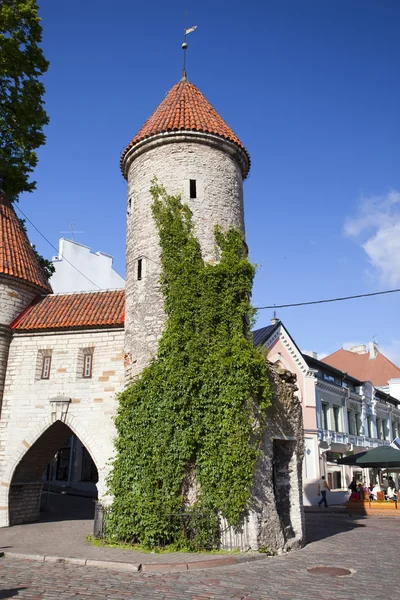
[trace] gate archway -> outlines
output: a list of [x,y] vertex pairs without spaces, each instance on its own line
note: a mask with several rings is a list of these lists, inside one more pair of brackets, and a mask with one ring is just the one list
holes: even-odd
[[[61,420],[57,420],[46,428],[36,440],[26,451],[20,459],[15,468],[10,482],[9,499],[9,526],[37,521],[39,517],[44,480],[43,476],[47,466],[54,458],[57,453],[75,433],[66,423]],[[91,456],[97,473],[98,469],[93,456]],[[86,448],[88,455],[90,454],[90,449]]]

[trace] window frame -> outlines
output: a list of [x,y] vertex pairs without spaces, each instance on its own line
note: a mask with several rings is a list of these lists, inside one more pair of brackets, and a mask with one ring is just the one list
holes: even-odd
[[[48,380],[50,379],[51,365],[52,359],[51,355],[44,355],[46,356],[42,356],[42,362],[41,375],[40,379],[43,380]],[[47,368],[47,375],[45,375],[46,371]]]
[[[83,357],[83,367],[82,378],[83,378],[87,379],[92,378],[93,362],[93,353],[91,352],[84,352]],[[86,374],[87,370],[87,359],[91,360],[90,361],[90,365],[89,374]]]

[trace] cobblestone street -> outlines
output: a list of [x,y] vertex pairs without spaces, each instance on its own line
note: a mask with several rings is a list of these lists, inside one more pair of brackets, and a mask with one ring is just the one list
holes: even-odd
[[[398,597],[399,561],[398,543],[400,531],[400,518],[374,517],[354,519],[343,514],[321,512],[307,515],[309,543],[304,549],[285,555],[251,563],[205,570],[157,574],[138,573],[130,574],[94,568],[69,565],[44,563],[4,558],[0,559],[0,598],[18,597],[35,599],[77,598],[81,599],[106,598],[118,600],[135,598],[139,600],[164,599],[187,599],[192,600],[223,599],[262,600],[281,598],[288,599],[358,600],[360,594],[367,600],[380,600]],[[352,571],[351,575],[344,577],[310,574],[307,569],[324,565],[347,568]]]

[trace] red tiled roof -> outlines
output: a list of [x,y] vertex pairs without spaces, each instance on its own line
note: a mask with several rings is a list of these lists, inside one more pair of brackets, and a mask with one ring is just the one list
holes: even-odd
[[6,275],[17,278],[26,282],[34,285],[46,293],[53,291],[43,271],[38,262],[34,252],[15,212],[11,204],[7,199],[4,193],[0,190],[0,274]]
[[321,360],[323,362],[342,371],[347,373],[352,376],[361,381],[371,381],[374,386],[383,386],[387,385],[388,380],[392,378],[400,378],[400,368],[393,363],[382,354],[378,352],[375,358],[370,358],[370,353],[364,353],[360,354],[346,350],[341,349]]
[[124,323],[125,290],[114,290],[112,291],[105,291],[59,295],[50,295],[37,298],[10,326],[12,330],[23,331],[61,330],[112,327],[122,327]]
[[236,135],[198,89],[191,83],[184,78],[172,88],[155,111],[132,140],[121,156],[121,166],[127,153],[134,145],[148,137],[161,133],[177,131],[191,131],[204,132],[220,136],[236,144],[248,155],[246,149]]

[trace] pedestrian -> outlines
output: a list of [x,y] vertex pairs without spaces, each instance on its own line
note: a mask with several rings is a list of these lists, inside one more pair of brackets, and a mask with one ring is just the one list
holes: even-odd
[[325,479],[325,476],[322,476],[318,483],[318,496],[321,495],[321,499],[318,503],[318,504],[321,508],[321,506],[323,502],[325,507],[328,507],[326,496],[327,491],[331,491]]
[[350,489],[351,493],[356,493],[357,491],[357,484],[356,479],[354,476],[349,486],[348,485],[348,489]]

